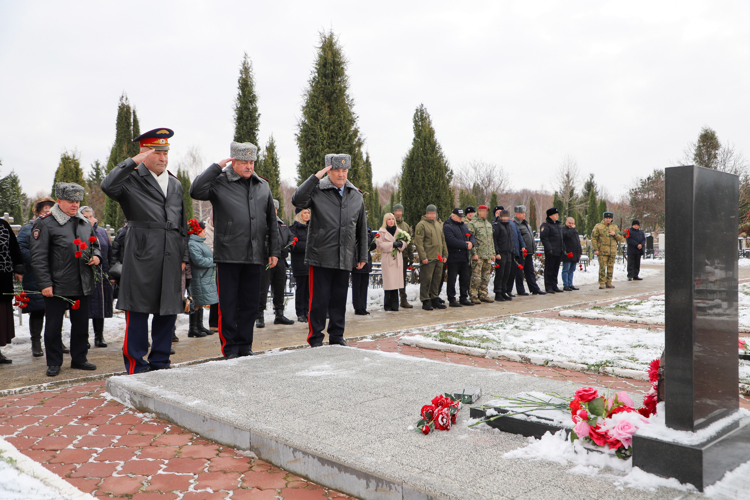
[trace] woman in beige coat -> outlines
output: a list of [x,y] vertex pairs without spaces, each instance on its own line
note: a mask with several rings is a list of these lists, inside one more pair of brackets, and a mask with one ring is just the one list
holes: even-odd
[[[381,251],[381,263],[382,277],[384,293],[384,311],[399,311],[399,289],[404,288],[403,269],[404,262],[401,253],[405,249],[404,241],[396,241],[395,236],[398,230],[395,217],[392,213],[386,213],[383,220],[383,225],[379,230],[376,239],[377,248]],[[399,253],[395,258],[391,254],[394,249],[397,249]]]

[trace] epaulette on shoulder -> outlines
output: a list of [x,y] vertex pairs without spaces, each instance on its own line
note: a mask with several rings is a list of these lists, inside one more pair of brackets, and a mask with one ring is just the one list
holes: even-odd
[[365,194],[364,193],[361,189],[355,187],[361,194]]
[[179,179],[176,175],[172,174],[169,170],[167,170],[168,174],[175,178],[175,179],[179,180]]
[[266,178],[256,173],[257,177],[258,177],[263,180],[267,182],[268,183],[270,183],[270,181]]
[[44,214],[40,216],[39,215],[39,219],[44,219],[52,215],[51,212],[48,212]]

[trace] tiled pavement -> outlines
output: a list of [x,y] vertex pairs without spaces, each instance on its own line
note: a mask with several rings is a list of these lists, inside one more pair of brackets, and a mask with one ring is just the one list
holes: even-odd
[[[0,434],[22,452],[80,489],[96,496],[139,499],[275,499],[292,500],[353,498],[307,481],[261,460],[243,455],[240,451],[218,445],[173,424],[141,414],[105,397],[103,381],[57,390],[0,398]],[[501,361],[399,345],[397,337],[351,344],[362,349],[395,352],[437,360],[571,382],[579,386],[590,385],[628,391],[636,401],[650,386],[645,382],[506,361]],[[750,401],[743,398],[740,405],[750,409]]]

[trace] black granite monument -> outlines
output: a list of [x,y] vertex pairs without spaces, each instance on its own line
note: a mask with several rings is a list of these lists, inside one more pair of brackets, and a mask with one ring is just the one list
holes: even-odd
[[[738,383],[738,258],[736,247],[738,216],[739,178],[735,175],[695,166],[666,168],[666,238],[665,285],[666,289],[665,334],[665,397],[666,425],[672,429],[695,432],[737,412],[739,408]],[[680,482],[693,484],[700,490],[720,479],[725,473],[750,459],[750,426],[741,421],[725,428],[706,442],[688,445],[635,435],[633,442],[633,465],[660,476],[677,478]]]

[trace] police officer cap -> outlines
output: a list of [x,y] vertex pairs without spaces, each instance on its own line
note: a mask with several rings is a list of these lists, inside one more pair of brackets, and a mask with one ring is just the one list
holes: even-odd
[[347,169],[351,168],[351,156],[347,154],[326,154],[325,157],[325,167],[331,166],[333,170],[334,169]]
[[257,155],[258,147],[249,142],[245,143],[240,143],[232,141],[230,145],[230,157],[236,160],[241,161],[257,161]]
[[475,207],[471,206],[467,206],[465,210],[465,212],[467,215],[471,213],[476,213],[476,211]]
[[460,208],[454,208],[452,212],[452,214],[462,216],[464,215],[464,211]]
[[84,188],[76,183],[68,183],[60,182],[55,185],[55,194],[58,200],[59,199],[70,201],[82,201],[84,196]]
[[141,148],[150,148],[156,150],[169,150],[170,145],[168,139],[174,135],[174,131],[167,128],[157,128],[144,133],[132,140],[132,142],[138,142]]
[[398,203],[399,204],[395,204],[393,208],[394,212],[396,210],[404,210],[404,208],[402,204]]
[[517,213],[526,213],[526,207],[523,205],[519,205],[514,207],[514,212]]
[[640,227],[640,221],[636,219],[632,221],[632,225],[639,225]]
[[614,214],[611,212],[604,212],[603,217],[604,218],[614,218]]
[[429,204],[426,208],[426,213],[433,212],[437,212],[437,207],[433,204]]
[[558,209],[553,207],[553,208],[548,209],[546,212],[546,214],[548,217],[554,214],[559,214],[559,213]]
[[504,210],[504,207],[502,206],[496,206],[495,208],[494,206],[493,213],[495,213],[499,210]]
[[279,201],[275,199],[273,199],[274,208],[277,210],[279,209]]

